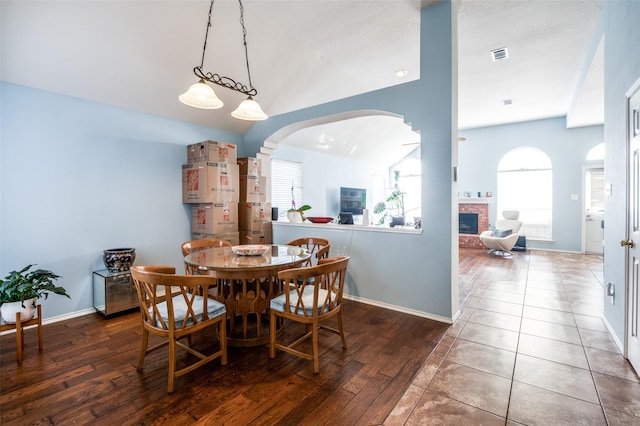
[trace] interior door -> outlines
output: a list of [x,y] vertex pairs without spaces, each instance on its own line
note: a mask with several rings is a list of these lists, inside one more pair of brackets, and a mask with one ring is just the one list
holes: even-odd
[[604,215],[600,212],[595,212],[593,213],[587,213],[585,217],[585,252],[591,254],[603,254],[603,235],[602,220],[604,219]]
[[585,213],[584,222],[585,220],[584,228],[585,232],[584,237],[584,249],[586,253],[595,254],[603,254],[603,243],[604,231],[603,227],[604,211],[604,167],[593,167],[585,169],[583,186],[585,189],[584,199],[585,203],[584,209]]
[[640,254],[640,118],[640,79],[636,84],[628,98],[628,117],[627,121],[630,153],[629,172],[628,176],[629,182],[628,240],[621,240],[621,245],[626,245],[628,249],[628,260],[627,291],[626,298],[627,302],[626,317],[627,325],[625,345],[628,359],[636,371],[640,373],[640,348],[638,310],[639,306]]

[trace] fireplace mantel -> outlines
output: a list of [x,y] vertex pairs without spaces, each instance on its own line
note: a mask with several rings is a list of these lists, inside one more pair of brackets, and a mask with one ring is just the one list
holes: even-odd
[[492,201],[492,197],[459,197],[458,201],[460,205],[461,204],[488,204]]

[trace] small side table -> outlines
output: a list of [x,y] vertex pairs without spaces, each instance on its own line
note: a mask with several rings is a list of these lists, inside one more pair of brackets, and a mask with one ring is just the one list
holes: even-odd
[[139,307],[138,296],[130,271],[120,272],[111,272],[107,270],[93,271],[93,301],[95,310],[106,317],[140,308]]
[[24,337],[23,332],[24,328],[35,325],[37,325],[38,333],[38,342],[39,352],[43,353],[43,343],[42,322],[41,305],[37,304],[37,317],[26,321],[21,321],[19,312],[16,313],[16,324],[8,323],[0,324],[0,331],[15,329],[16,333],[17,359],[18,365],[22,365],[24,345]]

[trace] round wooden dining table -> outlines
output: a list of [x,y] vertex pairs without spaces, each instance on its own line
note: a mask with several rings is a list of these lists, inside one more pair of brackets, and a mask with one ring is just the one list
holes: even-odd
[[[309,260],[311,256],[309,251],[299,246],[275,245],[264,245],[265,254],[245,255],[236,254],[234,250],[239,251],[248,246],[224,247],[216,247],[195,252],[185,256],[184,260],[189,270],[194,273],[216,277],[217,284],[211,296],[226,306],[228,325],[227,339],[229,345],[239,347],[259,346],[269,342],[269,317],[268,312],[270,300],[283,292],[282,285],[276,274],[282,270],[298,267]],[[279,323],[277,333],[282,332],[282,323]]]

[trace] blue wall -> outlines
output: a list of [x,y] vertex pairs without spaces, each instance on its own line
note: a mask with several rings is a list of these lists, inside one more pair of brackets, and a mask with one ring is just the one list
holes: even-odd
[[186,145],[208,139],[222,140],[241,145],[242,136],[134,112],[3,82],[1,86],[1,145],[0,273],[2,277],[33,262],[64,277],[58,281],[71,295],[71,300],[55,295],[43,301],[43,317],[51,317],[89,309],[93,306],[91,281],[92,271],[103,268],[102,249],[133,246],[137,253],[136,263],[167,264],[183,268],[179,245],[190,237],[190,210],[181,203],[181,164],[186,162]]
[[[28,263],[36,263],[63,276],[61,283],[72,296],[71,300],[53,297],[44,302],[45,317],[50,317],[92,308],[91,271],[102,268],[102,249],[132,245],[138,252],[136,263],[164,263],[181,267],[179,244],[189,237],[189,211],[181,202],[181,166],[187,153],[184,145],[206,139],[214,139],[238,144],[242,155],[255,154],[272,133],[305,117],[313,118],[356,109],[380,109],[402,115],[417,128],[423,129],[422,156],[427,159],[422,178],[430,182],[429,195],[423,198],[423,213],[442,216],[441,220],[427,222],[424,235],[411,244],[401,244],[401,237],[392,244],[385,240],[369,245],[389,248],[386,259],[393,268],[376,265],[381,271],[375,278],[385,283],[396,282],[408,285],[394,290],[392,303],[450,319],[457,310],[457,298],[451,295],[452,268],[457,266],[457,250],[453,250],[451,233],[453,204],[451,185],[452,149],[452,85],[456,80],[451,65],[455,52],[450,40],[452,32],[451,3],[446,2],[422,11],[424,24],[422,31],[423,58],[420,81],[382,90],[256,123],[243,139],[239,136],[5,83],[2,84],[2,232],[0,273],[5,274]],[[374,300],[385,295],[369,295]],[[328,164],[325,173],[332,172]]]
[[409,308],[447,318],[457,312],[457,298],[451,295],[452,268],[457,266],[457,252],[452,245],[453,200],[451,194],[452,137],[453,85],[456,79],[451,66],[456,47],[451,44],[452,25],[450,1],[423,10],[421,80],[270,119],[256,124],[245,136],[222,132],[2,82],[1,213],[0,274],[4,275],[29,263],[54,271],[63,277],[60,282],[72,296],[71,300],[53,296],[43,303],[45,318],[81,311],[92,307],[91,271],[102,268],[102,249],[132,245],[137,251],[136,263],[164,263],[181,268],[182,262],[178,246],[189,237],[189,209],[181,203],[181,164],[185,162],[187,144],[208,138],[238,144],[240,156],[256,154],[270,135],[293,122],[356,109],[381,109],[403,116],[417,127],[423,129],[422,156],[427,159],[423,179],[429,181],[433,188],[423,200],[423,212],[443,218],[426,223],[425,233],[415,245],[377,243],[377,247],[389,247],[388,262],[395,264],[377,278],[386,282],[406,283],[408,287],[395,289],[394,299]]
[[349,159],[285,145],[279,145],[272,158],[298,162],[303,164],[303,198],[300,203],[308,204],[313,207],[306,215],[311,216],[338,217],[339,209],[340,187],[354,187],[367,189],[367,208],[371,210],[371,217],[373,217],[373,207],[379,200],[374,199],[373,184],[373,176],[376,175],[385,180],[388,175],[388,167],[382,164],[378,165],[363,161],[354,161]]
[[[423,235],[409,246],[401,246],[387,258],[399,272],[390,279],[409,283],[405,293],[393,296],[411,300],[411,307],[447,317],[455,314],[450,286],[457,278],[450,270],[457,262],[453,228],[455,195],[459,190],[451,181],[451,168],[458,156],[451,142],[455,135],[455,108],[451,108],[455,92],[455,67],[447,66],[456,53],[448,35],[456,32],[450,17],[449,1],[423,10],[421,81],[415,82],[271,118],[254,126],[244,139],[240,136],[1,82],[0,213],[0,276],[32,262],[63,275],[62,283],[71,293],[73,300],[53,296],[43,304],[46,318],[91,307],[91,270],[102,268],[101,254],[104,248],[127,245],[137,247],[139,262],[161,262],[181,267],[178,245],[189,236],[188,212],[180,201],[180,166],[185,160],[184,145],[206,139],[222,140],[241,145],[243,155],[255,154],[272,134],[291,123],[363,108],[376,108],[402,115],[422,131],[423,187]],[[606,199],[607,223],[605,230],[605,281],[613,281],[618,289],[624,288],[626,252],[618,244],[626,232],[626,150],[624,94],[640,76],[640,57],[636,52],[640,41],[640,27],[628,17],[640,15],[640,1],[611,1],[605,2],[602,30],[605,34],[605,106],[606,180],[613,185],[612,196]],[[624,339],[624,293],[619,290],[616,305],[605,304],[605,315],[619,339]],[[464,132],[469,144],[480,141],[491,128]],[[477,183],[487,187],[491,191],[489,181]]]
[[[423,234],[418,236],[402,236],[379,233],[367,234],[366,251],[358,251],[364,258],[354,261],[350,268],[352,274],[368,278],[358,283],[358,294],[368,299],[391,304],[445,318],[452,318],[458,311],[457,288],[457,273],[458,263],[457,234],[452,233],[457,227],[457,199],[452,195],[458,192],[452,178],[452,170],[456,160],[456,145],[451,143],[455,138],[456,85],[457,79],[455,63],[457,45],[451,40],[455,30],[451,2],[442,2],[421,11],[421,61],[420,80],[273,117],[266,121],[257,123],[245,134],[245,154],[258,152],[265,141],[271,142],[281,129],[295,124],[341,113],[366,110],[384,111],[401,116],[415,128],[421,131],[422,185],[422,222]],[[367,251],[375,251],[376,255],[366,258]],[[326,164],[326,173],[331,173],[331,164]],[[393,290],[388,298],[389,285]]]
[[[551,159],[553,170],[553,243],[526,241],[529,247],[555,250],[582,251],[582,180],[583,166],[592,163],[585,160],[590,149],[604,141],[604,126],[593,126],[571,129],[565,128],[565,118],[550,119],[461,131],[460,135],[468,139],[459,143],[459,188],[461,196],[464,192],[478,193],[493,192],[494,198],[490,205],[490,224],[500,218],[496,208],[497,184],[496,170],[501,157],[514,148],[525,146],[535,147],[544,151]],[[571,194],[579,194],[579,200],[575,201],[570,199]]]

